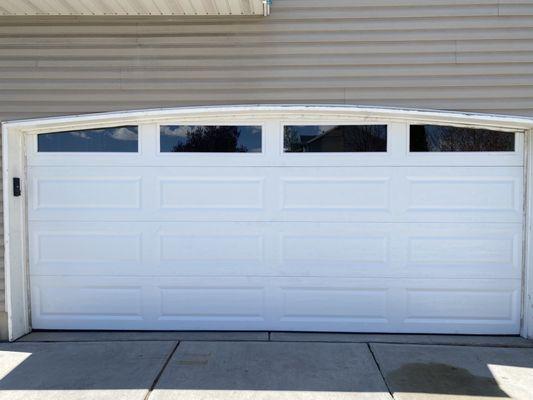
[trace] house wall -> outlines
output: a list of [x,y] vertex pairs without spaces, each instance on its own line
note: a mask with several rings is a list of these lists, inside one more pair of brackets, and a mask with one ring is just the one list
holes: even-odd
[[[504,114],[533,116],[533,2],[525,0],[275,0],[270,17],[218,17],[189,19],[162,17],[0,17],[0,120],[5,120],[117,110],[198,105],[260,103],[322,103],[359,104],[490,112]],[[3,273],[0,273],[0,324],[5,326]]]

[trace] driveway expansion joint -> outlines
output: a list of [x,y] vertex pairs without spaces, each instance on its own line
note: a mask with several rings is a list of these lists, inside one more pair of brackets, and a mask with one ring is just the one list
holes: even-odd
[[156,376],[153,381],[144,398],[144,400],[148,400],[159,381],[164,371],[168,365],[171,359],[177,350],[181,342],[182,341],[176,341],[175,345],[172,348]]
[[366,343],[370,353],[382,378],[383,381],[392,399],[396,399],[393,392],[389,386],[381,367],[374,353],[372,348],[371,343]]

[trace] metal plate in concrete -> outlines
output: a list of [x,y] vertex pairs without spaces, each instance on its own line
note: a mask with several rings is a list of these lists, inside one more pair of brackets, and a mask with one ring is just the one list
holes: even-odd
[[396,400],[447,400],[466,399],[470,400],[481,399],[504,399],[529,400],[533,399],[533,349],[524,349],[445,346],[372,344],[371,346],[388,385]]
[[391,399],[367,345],[359,344],[301,343],[251,342],[182,342],[166,368],[150,397],[150,400],[240,400],[244,399],[265,400],[301,399],[300,400]]
[[5,343],[0,345],[0,400],[138,400],[143,400],[175,345],[173,342],[114,342],[112,343]]
[[264,341],[268,340],[268,332],[258,332],[204,331],[200,332],[190,331],[35,331],[19,339],[18,342],[58,342],[65,341],[69,342],[94,341],[155,341],[166,340],[171,341],[188,340],[201,341],[205,340],[216,341],[220,340],[241,341]]

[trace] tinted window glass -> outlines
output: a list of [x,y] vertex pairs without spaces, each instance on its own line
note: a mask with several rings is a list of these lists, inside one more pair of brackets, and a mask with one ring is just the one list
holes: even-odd
[[477,129],[447,126],[429,125],[411,125],[410,130],[410,152],[479,152],[502,151],[514,151],[515,147],[515,133],[494,131],[482,129]]
[[346,125],[328,126],[324,125],[322,126],[284,126],[284,148],[285,152],[387,152],[387,125]]
[[241,153],[260,153],[262,149],[262,131],[260,126],[197,126],[175,125],[170,125],[166,126],[161,126],[160,137],[160,152],[213,152],[232,153],[236,152]]
[[123,126],[102,129],[92,129],[51,133],[42,134],[38,134],[38,152],[138,152],[138,126]]

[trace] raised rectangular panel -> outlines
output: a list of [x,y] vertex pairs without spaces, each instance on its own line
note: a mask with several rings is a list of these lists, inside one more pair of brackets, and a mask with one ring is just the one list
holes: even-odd
[[355,266],[362,263],[384,263],[387,259],[387,237],[345,236],[338,235],[324,236],[303,235],[291,236],[282,236],[282,260],[286,262],[311,263],[322,262],[326,261],[333,264],[341,263]]
[[142,302],[140,287],[106,286],[107,287],[77,286],[73,285],[66,287],[52,285],[48,286],[37,286],[34,292],[37,296],[33,300],[37,305],[38,318],[63,318],[74,317],[78,319],[92,319],[96,318],[121,319],[141,318]]
[[118,178],[112,177],[90,178],[35,178],[34,183],[35,187],[33,195],[33,205],[34,209],[133,209],[140,207],[140,188],[141,178]]
[[221,263],[225,261],[252,261],[261,262],[263,259],[263,237],[259,235],[204,235],[192,233],[188,235],[178,234],[163,233],[159,235],[160,245],[160,260],[163,262],[181,262],[185,261],[202,262],[207,261]]
[[488,321],[493,322],[497,321],[508,322],[515,319],[515,299],[517,295],[516,291],[510,289],[506,290],[482,290],[474,287],[468,290],[456,289],[407,289],[407,306],[405,322],[443,322],[452,324],[457,322],[464,323],[475,323],[481,321]]
[[332,178],[282,178],[282,209],[299,210],[352,210],[356,211],[375,210],[389,210],[389,178],[359,178],[355,179],[349,178]]
[[283,306],[281,321],[318,321],[345,322],[378,322],[383,323],[387,322],[387,289],[348,288],[330,287],[310,287],[290,288],[282,288]]
[[220,321],[226,321],[230,320],[237,321],[263,321],[265,311],[265,296],[263,287],[222,287],[202,286],[196,287],[174,286],[161,286],[160,291],[160,313],[159,320],[174,320],[203,321],[207,320]]
[[34,261],[38,264],[41,263],[66,263],[74,265],[82,263],[119,263],[130,262],[141,263],[141,234],[129,234],[102,232],[63,232],[59,233],[53,232],[38,232],[35,235],[37,253]]
[[515,261],[515,251],[514,234],[506,237],[414,237],[409,239],[408,244],[408,263],[433,264],[464,264],[467,266],[473,264],[504,264],[512,266]]
[[234,178],[171,178],[159,180],[159,189],[160,207],[164,209],[260,209],[263,207],[263,192],[264,180],[261,178],[256,179]]
[[424,178],[408,177],[409,187],[409,196],[408,211],[422,211],[426,210],[443,211],[505,211],[518,212],[520,207],[520,200],[517,196],[520,182],[515,178],[465,177],[430,177]]

